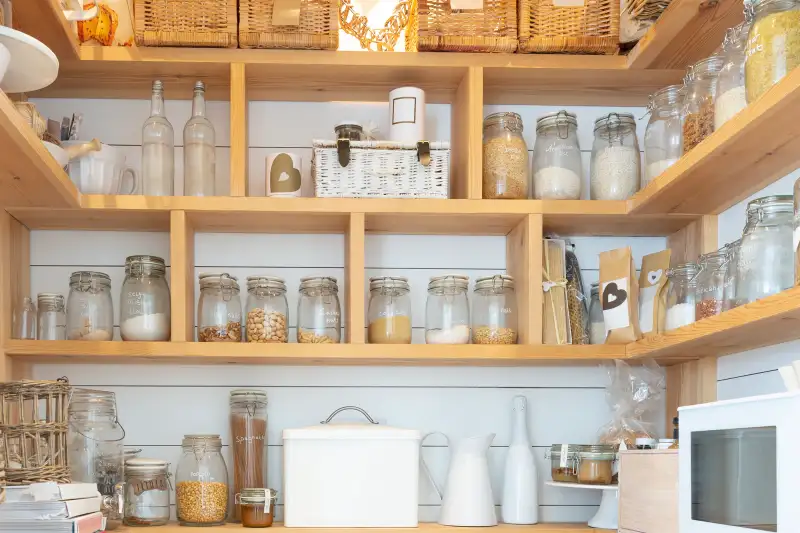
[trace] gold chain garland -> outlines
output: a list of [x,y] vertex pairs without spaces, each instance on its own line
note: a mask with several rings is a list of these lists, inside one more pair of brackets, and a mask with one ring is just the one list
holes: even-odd
[[351,0],[340,0],[339,16],[341,28],[347,33],[357,38],[364,49],[376,51],[393,51],[401,32],[406,28],[409,22],[413,0],[399,0],[391,16],[386,21],[383,29],[373,29],[369,27],[367,17],[361,15],[352,7]]

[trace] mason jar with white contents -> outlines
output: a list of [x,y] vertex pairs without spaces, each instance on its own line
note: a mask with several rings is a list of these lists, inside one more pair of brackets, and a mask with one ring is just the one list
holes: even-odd
[[582,166],[577,134],[577,118],[575,114],[563,110],[539,117],[537,121],[533,163],[533,190],[535,199],[580,199],[582,183]]
[[470,314],[469,303],[467,294],[469,279],[466,275],[445,275],[431,278],[428,287],[428,295],[426,303],[426,344],[468,344],[470,340]]
[[474,344],[517,344],[517,306],[514,285],[514,280],[510,275],[498,275],[478,278],[475,283],[472,316],[472,339]]
[[283,279],[271,276],[251,276],[247,278],[248,295],[246,307],[246,342],[255,343],[288,343],[288,304],[286,296],[286,286]]
[[298,343],[339,343],[341,336],[341,310],[338,295],[338,284],[336,278],[320,276],[302,278],[299,289],[300,295],[298,303],[298,324],[297,339]]
[[170,293],[165,276],[166,269],[164,260],[160,257],[147,255],[137,255],[126,258],[125,272],[126,276],[121,290],[120,327],[121,338],[125,341],[170,341]]
[[407,277],[377,277],[370,279],[370,294],[367,317],[368,321],[368,343],[373,344],[410,344],[412,331],[411,316],[411,303],[409,295],[410,289]]
[[644,142],[644,149],[645,169],[642,182],[643,187],[657,177],[678,161],[682,155],[682,126],[681,115],[682,97],[684,90],[684,85],[671,85],[661,89],[652,95],[649,104],[650,117],[645,131]]
[[640,154],[636,131],[636,123],[632,114],[615,112],[598,118],[595,122],[590,177],[591,199],[598,200],[624,200],[629,198],[640,189]]
[[242,338],[242,305],[239,297],[240,289],[237,278],[226,273],[201,273],[199,277],[200,293],[198,304],[198,341],[203,342],[240,342]]
[[109,276],[103,272],[79,271],[73,273],[70,278],[70,291],[67,301],[67,340],[110,341],[113,337],[113,306],[111,292],[111,281]]

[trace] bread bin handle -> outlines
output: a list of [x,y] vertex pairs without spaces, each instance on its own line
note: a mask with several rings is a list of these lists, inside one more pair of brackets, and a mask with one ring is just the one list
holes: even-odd
[[339,408],[332,413],[326,420],[321,422],[321,424],[326,424],[330,423],[335,416],[340,413],[344,411],[352,410],[360,412],[368,420],[370,424],[378,424],[366,411],[359,407],[355,406],[345,406]]

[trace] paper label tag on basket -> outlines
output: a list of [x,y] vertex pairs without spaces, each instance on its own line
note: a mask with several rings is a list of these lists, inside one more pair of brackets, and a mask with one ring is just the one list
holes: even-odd
[[273,9],[272,24],[278,26],[298,26],[300,21],[300,8],[301,0],[274,0]]
[[480,10],[484,8],[484,0],[450,0],[451,10]]
[[585,4],[585,0],[553,0],[552,5],[556,7],[583,7]]
[[560,467],[565,469],[568,465],[568,444],[562,444],[561,446]]

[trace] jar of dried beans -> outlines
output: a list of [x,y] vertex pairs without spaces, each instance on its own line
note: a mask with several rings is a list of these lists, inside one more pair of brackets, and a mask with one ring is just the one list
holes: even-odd
[[753,3],[754,21],[749,31],[746,53],[745,69],[747,100],[753,102],[800,64],[800,0],[757,0]]
[[472,315],[472,340],[474,344],[517,344],[517,305],[513,277],[506,275],[496,275],[477,279],[475,284]]
[[527,145],[522,135],[523,125],[521,117],[515,113],[494,113],[484,118],[483,131],[483,198],[492,199],[498,198],[515,199],[524,199],[528,197],[529,166]]
[[552,480],[556,482],[573,483],[578,483],[578,466],[580,445],[568,444],[553,444],[548,452],[551,463],[551,472]]
[[466,275],[446,275],[431,278],[428,287],[428,295],[426,303],[425,339],[427,344],[468,344],[470,340],[470,314],[469,303],[467,294],[469,279]]
[[340,343],[341,310],[338,295],[338,285],[335,277],[319,277],[306,277],[301,279],[297,316],[298,320],[297,341],[301,343]]
[[745,49],[749,27],[749,23],[743,23],[728,30],[725,36],[723,48],[724,63],[717,78],[714,121],[714,130],[718,129],[747,106],[747,102],[745,86]]
[[611,113],[596,119],[594,129],[594,140],[592,152],[590,177],[591,199],[600,200],[624,200],[630,198],[640,187],[640,161],[641,157],[636,132],[636,121],[631,113]]
[[221,452],[222,444],[219,435],[185,435],[183,439],[181,455],[176,472],[176,513],[180,526],[207,526],[222,525],[226,519],[229,493],[227,468]]
[[79,271],[72,274],[70,278],[70,290],[67,300],[67,340],[106,341],[112,340],[114,319],[110,277],[106,274],[101,272]]
[[682,154],[682,132],[681,111],[683,95],[685,89],[683,85],[671,85],[661,89],[652,95],[648,107],[650,117],[645,131],[644,142],[644,151],[645,167],[642,183],[643,187],[660,175],[680,158]]
[[242,338],[241,324],[242,318],[242,307],[239,295],[240,289],[237,278],[226,273],[201,273],[199,277],[200,293],[198,304],[198,341],[203,342],[240,342]]
[[536,199],[580,199],[582,183],[582,165],[577,133],[577,118],[575,114],[562,110],[539,117],[537,121],[533,163],[533,194]]
[[716,79],[724,63],[724,58],[720,56],[712,56],[698,62],[690,68],[687,77],[687,91],[684,99],[682,115],[683,133],[683,154],[687,153],[714,131],[714,100],[716,92]]
[[665,324],[665,330],[669,331],[695,322],[695,280],[700,268],[694,263],[683,263],[667,271],[668,281],[667,306]]
[[286,286],[283,279],[270,276],[249,276],[247,280],[248,296],[246,305],[245,330],[245,338],[247,342],[256,343],[288,343],[288,304],[286,296]]
[[410,289],[407,277],[379,277],[370,279],[370,295],[368,309],[368,343],[373,344],[410,344],[412,328],[411,321],[411,303],[409,295]]
[[699,320],[720,314],[723,310],[725,273],[727,266],[729,248],[726,246],[721,249],[701,256],[699,260],[700,271],[697,275],[694,282],[695,292],[695,320]]

